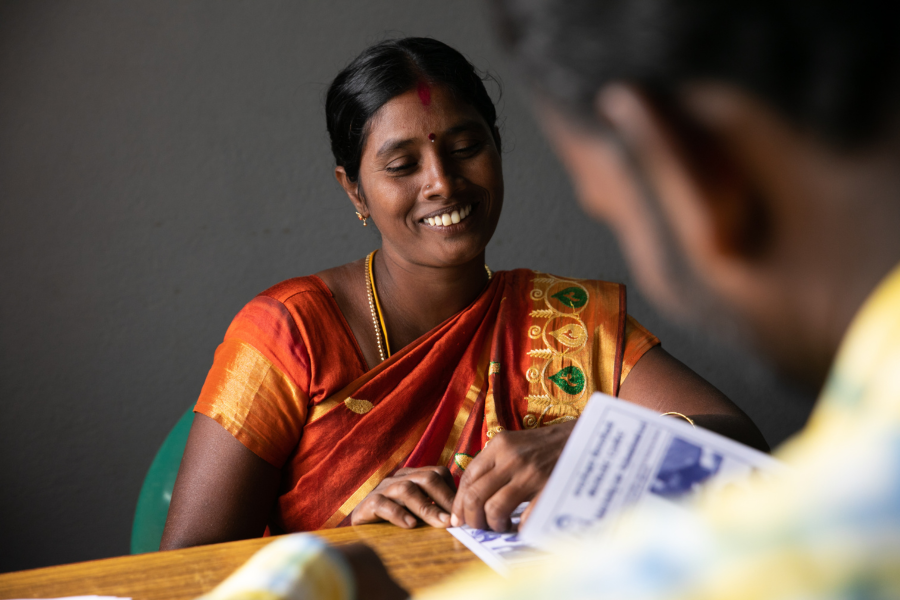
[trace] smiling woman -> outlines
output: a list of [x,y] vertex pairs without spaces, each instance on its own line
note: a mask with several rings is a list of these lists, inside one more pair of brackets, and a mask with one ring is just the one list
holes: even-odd
[[511,510],[540,491],[590,393],[598,390],[666,412],[680,413],[756,445],[765,445],[752,423],[720,393],[658,347],[658,340],[626,314],[624,286],[520,270],[492,273],[485,263],[485,251],[499,220],[504,197],[500,139],[494,107],[477,72],[460,53],[433,39],[411,38],[371,46],[335,78],[325,105],[338,178],[364,225],[373,220],[381,234],[381,250],[350,264],[282,282],[257,296],[235,318],[219,348],[196,407],[196,415],[172,501],[162,545],[165,549],[262,535],[384,520],[413,528],[419,519],[439,528],[456,522],[505,529]]

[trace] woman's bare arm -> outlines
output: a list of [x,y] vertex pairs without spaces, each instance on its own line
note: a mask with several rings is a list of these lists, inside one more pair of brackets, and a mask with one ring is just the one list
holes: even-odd
[[160,549],[166,550],[257,537],[263,534],[276,501],[281,471],[249,450],[214,420],[201,414],[195,414],[194,420],[176,481]]
[[744,444],[768,452],[768,446],[760,431],[746,414],[717,389],[658,345],[644,354],[635,365],[621,386],[619,397],[632,403],[647,407],[660,413],[677,412],[688,416],[698,425],[736,440]]

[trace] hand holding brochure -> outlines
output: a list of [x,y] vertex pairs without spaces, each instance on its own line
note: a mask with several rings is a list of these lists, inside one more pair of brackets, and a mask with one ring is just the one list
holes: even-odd
[[558,540],[593,536],[612,531],[623,510],[651,503],[683,504],[700,494],[714,494],[727,487],[748,485],[755,474],[768,476],[782,472],[785,468],[770,456],[707,430],[693,427],[681,419],[660,416],[653,411],[595,392],[580,418],[537,504],[520,535],[523,540],[534,545],[545,547]]
[[[624,510],[655,503],[677,507],[701,494],[714,495],[725,488],[747,486],[754,476],[772,477],[784,473],[785,467],[770,456],[706,430],[693,427],[683,420],[660,416],[656,412],[595,392],[581,416],[529,518],[518,534],[500,534],[467,528],[456,528],[449,530],[496,570],[503,573],[526,557],[532,560],[543,555],[538,549],[549,549],[561,541],[605,534],[613,531]],[[494,544],[498,549],[482,542],[482,538]],[[513,536],[506,545],[504,536]],[[513,560],[503,560],[506,553]]]

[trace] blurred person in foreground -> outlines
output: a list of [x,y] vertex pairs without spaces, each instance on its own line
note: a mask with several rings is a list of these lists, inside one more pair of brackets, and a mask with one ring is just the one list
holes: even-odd
[[[570,174],[585,212],[612,226],[643,289],[662,308],[683,321],[724,333],[753,347],[791,378],[821,391],[808,426],[775,454],[792,467],[790,477],[725,499],[679,518],[645,513],[630,521],[613,543],[604,539],[505,580],[486,575],[460,580],[425,595],[431,598],[545,598],[552,597],[667,598],[900,598],[900,267],[900,139],[897,128],[900,27],[889,3],[849,2],[494,0],[500,38],[533,92],[540,120]],[[358,574],[356,590],[373,591]]]

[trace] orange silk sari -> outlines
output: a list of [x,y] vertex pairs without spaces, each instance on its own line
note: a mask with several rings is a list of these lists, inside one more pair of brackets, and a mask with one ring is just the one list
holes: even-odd
[[236,316],[218,350],[195,410],[216,420],[254,453],[283,471],[282,486],[271,531],[305,531],[345,524],[353,508],[387,476],[402,467],[446,465],[457,480],[472,459],[498,431],[535,428],[578,418],[593,390],[615,395],[632,366],[659,341],[626,314],[624,285],[597,281],[568,279],[526,270],[496,272],[488,287],[471,305],[369,371],[356,342],[328,288],[316,276],[288,280],[259,295]]

